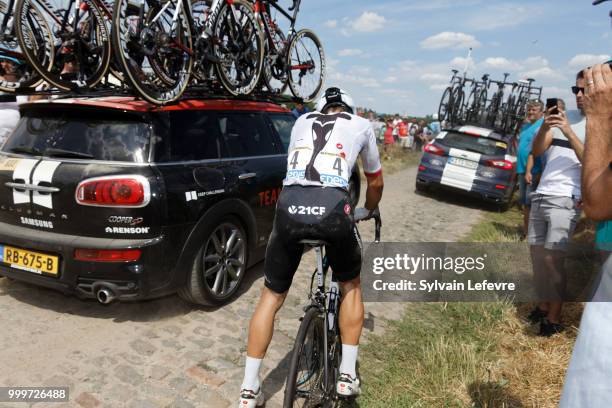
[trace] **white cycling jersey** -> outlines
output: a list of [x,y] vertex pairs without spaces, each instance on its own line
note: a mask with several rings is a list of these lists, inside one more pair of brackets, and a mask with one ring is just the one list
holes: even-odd
[[356,115],[345,113],[322,114],[316,111],[302,116],[297,120],[292,130],[290,144],[288,150],[288,159],[287,174],[282,185],[294,185],[348,188],[350,178],[358,156],[362,157],[363,169],[367,177],[377,176],[381,171],[381,164],[376,142],[376,138],[371,123],[367,120]]

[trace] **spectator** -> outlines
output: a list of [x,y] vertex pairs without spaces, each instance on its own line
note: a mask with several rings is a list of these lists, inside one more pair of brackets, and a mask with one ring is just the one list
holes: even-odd
[[[523,235],[527,236],[530,205],[530,195],[537,187],[542,169],[542,161],[540,157],[536,158],[530,155],[532,142],[534,137],[542,125],[543,119],[543,105],[541,101],[530,101],[527,106],[527,111],[526,122],[520,129],[517,159],[516,169],[519,186],[519,202],[523,209]],[[527,171],[528,163],[529,162],[530,172]]]
[[560,408],[612,407],[612,333],[612,327],[609,323],[612,315],[612,229],[612,204],[610,198],[612,187],[612,69],[607,65],[597,65],[585,71],[586,89],[575,88],[573,92],[584,93],[583,107],[586,117],[586,138],[582,184],[585,214],[598,221],[596,243],[602,252],[603,265],[592,301],[586,305],[582,318],[579,332],[566,376],[560,404]]
[[[580,179],[581,175],[581,162],[583,157],[586,122],[583,112],[584,95],[581,91],[576,94],[577,111],[567,113],[561,109],[554,115],[552,111],[555,107],[550,108],[547,112],[543,123],[533,141],[532,151],[535,158],[546,153],[546,164],[536,191],[532,198],[528,232],[528,241],[531,246],[531,253],[536,289],[541,303],[529,315],[531,321],[540,320],[540,335],[547,337],[564,330],[561,320],[562,303],[567,281],[564,262],[564,255],[580,215],[579,202],[581,195]],[[584,89],[584,75],[581,71],[576,77],[576,88]]]
[[305,114],[310,112],[310,109],[301,102],[297,101],[299,102],[296,102],[295,107],[292,111],[292,112],[296,119]]
[[416,150],[418,133],[419,133],[419,127],[416,122],[416,119],[412,119],[411,122],[409,129],[410,140],[409,142],[412,150]]
[[415,141],[416,150],[418,151],[422,151],[424,145],[427,144],[427,137],[425,133],[425,129],[426,125],[424,120],[421,120],[418,125],[418,129],[416,134]]
[[394,142],[398,142],[399,140],[399,123],[402,121],[398,114],[396,114],[392,124],[393,124],[393,134]]
[[405,121],[401,120],[398,124],[398,133],[400,141],[400,145],[404,150],[410,147],[408,144],[408,127]]
[[392,120],[388,118],[386,125],[384,136],[384,146],[383,148],[385,156],[385,160],[389,160],[390,159],[389,152],[389,147],[394,144],[393,129],[394,129]]
[[433,134],[434,139],[440,132],[441,130],[441,124],[438,119],[438,115],[439,114],[435,113],[432,116],[432,121],[429,126]]

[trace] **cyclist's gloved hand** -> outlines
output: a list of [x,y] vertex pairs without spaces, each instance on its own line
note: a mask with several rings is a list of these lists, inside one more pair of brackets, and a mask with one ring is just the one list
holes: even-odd
[[356,208],[354,212],[354,219],[356,222],[369,219],[373,217],[376,213],[377,209],[373,210],[370,210],[366,208]]

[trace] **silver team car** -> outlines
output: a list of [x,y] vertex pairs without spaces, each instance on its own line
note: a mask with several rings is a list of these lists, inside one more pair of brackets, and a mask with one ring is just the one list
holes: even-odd
[[488,201],[496,203],[503,207],[507,207],[516,185],[516,145],[514,136],[497,133],[490,129],[473,126],[463,126],[450,129],[445,129],[431,142],[425,146],[423,155],[418,170],[416,185],[417,191],[423,191],[434,186],[467,193],[481,197]]

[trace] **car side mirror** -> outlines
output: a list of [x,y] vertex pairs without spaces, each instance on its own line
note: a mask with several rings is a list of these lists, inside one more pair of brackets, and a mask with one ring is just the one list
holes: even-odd
[[11,102],[17,102],[17,99],[16,95],[10,94],[0,94],[0,102],[6,102],[10,103]]

